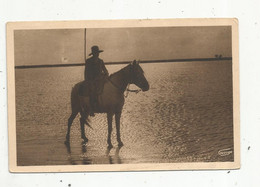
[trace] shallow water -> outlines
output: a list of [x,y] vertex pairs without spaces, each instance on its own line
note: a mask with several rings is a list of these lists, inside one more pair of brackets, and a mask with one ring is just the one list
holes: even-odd
[[[114,149],[107,151],[107,126],[105,114],[97,114],[91,121],[92,129],[86,127],[86,135],[90,141],[85,145],[81,145],[79,117],[75,118],[71,131],[71,143],[70,150],[64,144],[67,127],[67,119],[70,114],[70,92],[73,85],[83,79],[83,67],[46,68],[32,69],[16,69],[16,100],[17,132],[17,165],[56,165],[79,164],[106,164],[129,163],[155,163],[178,162],[200,162],[233,161],[233,154],[224,157],[217,154],[219,150],[229,148],[233,149],[232,80],[232,61],[221,61],[219,62],[193,62],[171,63],[142,64],[145,75],[150,84],[150,90],[146,92],[130,93],[126,100],[121,119],[121,137],[124,145],[121,149],[117,148],[115,126],[113,122],[112,142]],[[125,65],[112,65],[107,67],[110,73],[120,70]]]

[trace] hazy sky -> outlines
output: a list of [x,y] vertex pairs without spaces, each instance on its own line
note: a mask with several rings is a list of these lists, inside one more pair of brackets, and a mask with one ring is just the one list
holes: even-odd
[[[106,62],[124,61],[136,59],[145,60],[151,60],[185,58],[201,58],[214,57],[216,53],[228,57],[232,57],[231,36],[231,27],[225,26],[221,27],[168,27],[146,28],[118,28],[96,29],[87,29],[86,36],[87,56],[90,52],[91,45],[97,45],[105,51],[99,55]],[[84,63],[84,29],[65,29],[55,30],[51,29],[49,30],[21,30],[15,31],[14,39],[15,47],[15,65],[42,64],[78,63]]]

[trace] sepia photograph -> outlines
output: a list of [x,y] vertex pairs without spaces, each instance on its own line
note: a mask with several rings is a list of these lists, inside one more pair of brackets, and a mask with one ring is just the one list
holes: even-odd
[[8,103],[9,137],[9,167],[12,172],[113,171],[217,169],[236,169],[240,167],[239,132],[238,42],[238,27],[236,19],[175,19],[170,20],[124,20],[102,21],[34,22],[16,22],[7,24]]

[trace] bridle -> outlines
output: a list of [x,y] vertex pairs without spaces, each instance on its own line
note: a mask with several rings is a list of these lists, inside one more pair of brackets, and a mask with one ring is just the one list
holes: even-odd
[[129,92],[137,93],[136,94],[140,92],[142,90],[140,89],[134,89],[136,90],[129,89],[130,85],[129,83],[127,86],[126,93],[124,95],[125,99],[126,97],[127,99]]

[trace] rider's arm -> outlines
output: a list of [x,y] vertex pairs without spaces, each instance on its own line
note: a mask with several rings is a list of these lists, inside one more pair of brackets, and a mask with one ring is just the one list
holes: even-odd
[[108,76],[109,75],[108,70],[107,70],[103,61],[102,59],[101,61],[101,66],[103,71],[106,76]]

